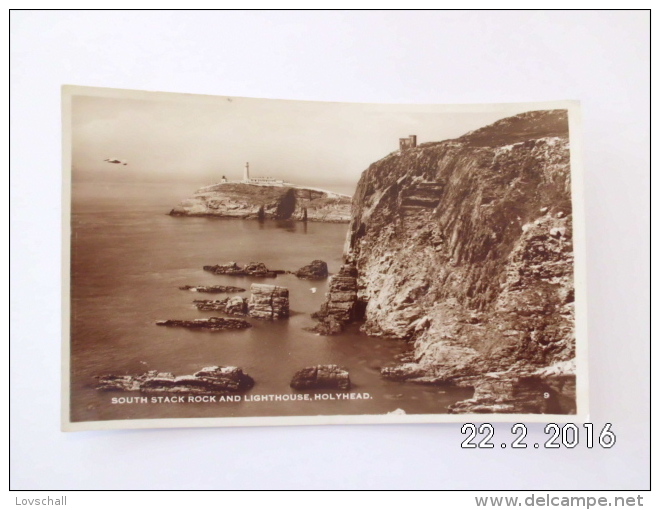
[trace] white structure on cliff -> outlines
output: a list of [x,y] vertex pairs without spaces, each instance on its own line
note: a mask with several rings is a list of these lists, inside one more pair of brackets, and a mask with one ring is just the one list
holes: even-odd
[[249,162],[246,162],[244,170],[244,176],[242,181],[243,183],[254,184],[282,185],[286,184],[283,180],[279,180],[272,177],[250,177],[249,168]]

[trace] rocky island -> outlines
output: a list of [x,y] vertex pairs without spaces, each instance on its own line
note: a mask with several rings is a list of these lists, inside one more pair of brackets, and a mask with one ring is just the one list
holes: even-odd
[[171,216],[208,216],[249,219],[270,219],[348,223],[350,219],[351,197],[337,193],[285,183],[278,184],[254,182],[224,182],[199,189],[193,196],[184,200],[170,211]]
[[371,165],[362,175],[353,199],[351,220],[344,252],[346,265],[331,281],[326,301],[317,316],[319,334],[335,334],[348,322],[359,319],[363,333],[410,341],[412,361],[381,369],[384,378],[430,384],[474,387],[474,397],[449,407],[451,413],[575,413],[575,346],[571,188],[567,111],[561,110],[529,112],[507,118],[456,139],[403,147]]

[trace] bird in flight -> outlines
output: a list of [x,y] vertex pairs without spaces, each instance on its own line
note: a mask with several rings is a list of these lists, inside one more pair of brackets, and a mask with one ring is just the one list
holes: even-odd
[[106,158],[108,159],[104,159],[104,161],[109,163],[116,164],[121,164],[125,166],[127,165],[127,162],[125,161],[114,158]]

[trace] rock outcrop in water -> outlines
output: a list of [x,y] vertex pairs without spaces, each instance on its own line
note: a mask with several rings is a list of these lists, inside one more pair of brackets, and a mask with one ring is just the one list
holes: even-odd
[[294,273],[298,278],[311,280],[324,279],[328,277],[328,268],[327,263],[321,260],[313,260],[309,265],[304,266]]
[[227,298],[225,306],[224,312],[230,315],[235,315],[242,316],[247,314],[248,310],[247,301],[245,298],[238,296],[235,296]]
[[259,283],[253,283],[250,287],[250,298],[247,303],[249,316],[259,319],[266,319],[270,320],[281,319],[286,319],[289,315],[289,289],[275,285],[266,285]]
[[251,295],[247,303],[248,310],[248,314],[252,317],[271,320],[281,319],[289,317],[289,292],[287,288],[278,286],[262,284],[251,284]]
[[217,300],[194,300],[193,303],[198,310],[203,311],[212,311],[225,312],[228,298],[225,298]]
[[311,389],[337,389],[346,390],[350,389],[351,385],[348,371],[336,365],[319,365],[317,366],[307,367],[297,372],[293,377],[290,384],[291,387],[298,390]]
[[203,266],[203,270],[219,275],[238,276],[248,276],[274,278],[279,274],[283,274],[287,272],[283,270],[269,270],[264,263],[258,262],[250,262],[242,267],[235,262],[232,261],[226,264],[210,266],[212,265]]
[[155,371],[150,371],[141,375],[134,376],[128,375],[107,375],[98,377],[98,384],[97,389],[103,391],[139,391],[145,393],[174,393],[197,394],[211,394],[241,392],[251,389],[254,385],[254,380],[237,367],[231,366],[213,366],[204,368],[192,375],[176,376],[171,373],[163,373]]
[[192,329],[200,329],[214,331],[244,329],[251,327],[250,323],[244,320],[231,318],[211,317],[207,319],[181,320],[162,320],[156,321],[156,325],[160,326],[175,327],[182,327]]
[[178,288],[181,290],[187,290],[192,292],[211,293],[225,293],[244,292],[246,289],[238,287],[217,285],[218,286],[194,286],[186,285]]
[[326,300],[322,305],[321,310],[311,315],[319,322],[310,330],[323,335],[336,335],[343,331],[345,324],[358,318],[357,287],[357,270],[353,265],[345,264],[341,268],[338,274],[332,276],[329,285],[329,289],[326,295]]
[[323,190],[301,187],[294,185],[268,185],[233,182],[228,182],[205,187],[197,191],[194,196],[183,201],[169,213],[174,216],[210,216],[255,219],[271,219],[334,222],[348,222],[350,218],[351,197]]
[[289,292],[287,288],[278,286],[259,284],[253,284],[251,287],[251,295],[248,299],[243,297],[237,296],[216,300],[195,300],[194,303],[197,308],[202,311],[217,311],[236,316],[249,316],[254,318],[272,320],[288,318],[289,314]]
[[197,309],[201,311],[217,311],[225,313],[229,315],[246,316],[248,311],[247,308],[247,299],[239,296],[235,296],[233,297],[228,297],[217,300],[196,300],[193,302]]
[[335,315],[344,320],[357,310],[364,310],[363,332],[410,341],[414,346],[414,361],[382,369],[383,377],[434,384],[451,384],[475,388],[474,398],[454,405],[451,412],[575,412],[575,358],[572,225],[567,111],[557,110],[530,112],[502,120],[454,140],[427,144],[388,155],[365,170],[357,187],[345,251],[346,260],[356,267],[357,304],[350,305],[354,287],[331,289],[319,317],[326,322]]

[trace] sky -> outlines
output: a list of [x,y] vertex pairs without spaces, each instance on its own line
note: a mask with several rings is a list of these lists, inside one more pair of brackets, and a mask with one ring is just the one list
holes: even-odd
[[[184,182],[205,185],[217,182],[224,176],[231,180],[242,179],[245,163],[249,161],[251,176],[268,176],[307,186],[317,186],[350,194],[361,174],[372,163],[398,149],[398,138],[415,134],[419,143],[455,138],[502,118],[532,109],[527,105],[490,105],[466,108],[437,105],[389,105],[315,102],[138,92],[96,89],[102,95],[73,94],[71,104],[71,155],[74,181],[123,182]],[[106,157],[128,161],[126,167],[105,162]]]

